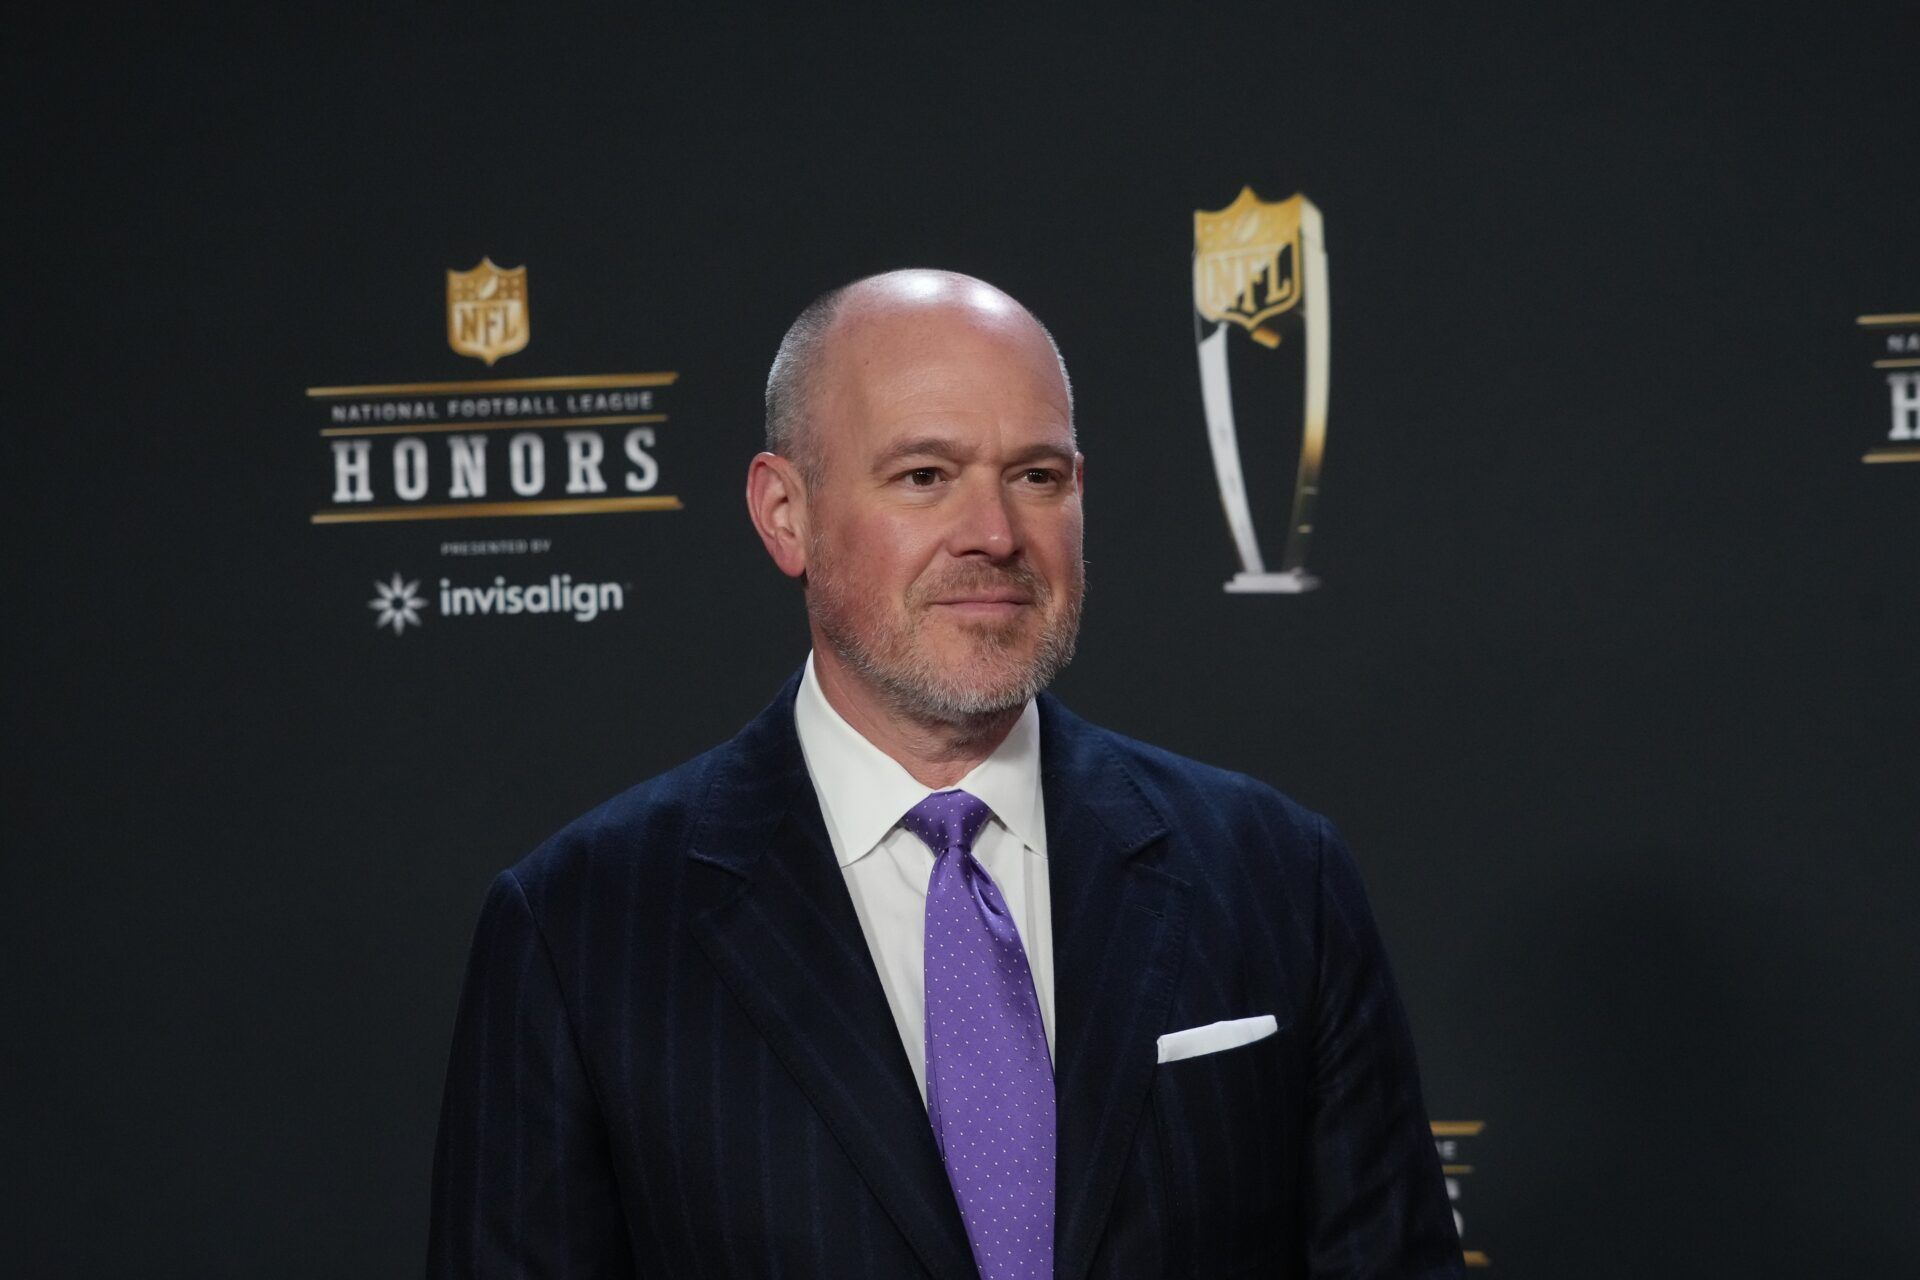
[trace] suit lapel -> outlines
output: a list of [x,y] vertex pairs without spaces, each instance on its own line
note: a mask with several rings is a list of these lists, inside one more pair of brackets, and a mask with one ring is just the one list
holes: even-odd
[[808,1097],[880,1203],[933,1275],[951,1280],[977,1276],[964,1228],[888,1003],[835,859],[791,718],[797,676],[768,709],[720,752],[690,857],[732,872],[744,882],[736,893],[692,922],[701,946],[765,1039]]
[[1155,1041],[1164,1024],[1185,943],[1188,885],[1159,866],[1155,847],[1168,828],[1108,747],[1100,732],[1042,696],[1042,760],[1052,917],[1055,937],[1057,1148],[1056,1278],[1081,1280],[1092,1264],[1152,1081]]

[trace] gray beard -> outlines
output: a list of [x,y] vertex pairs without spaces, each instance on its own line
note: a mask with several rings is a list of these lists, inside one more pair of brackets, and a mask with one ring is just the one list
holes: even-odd
[[[919,723],[963,728],[997,720],[1025,706],[1069,664],[1075,649],[1083,599],[1084,566],[1065,609],[1045,623],[1031,659],[1015,652],[1024,630],[1017,625],[978,627],[977,635],[989,658],[990,673],[977,684],[958,683],[936,658],[914,642],[913,624],[904,632],[883,630],[878,644],[868,642],[876,628],[859,626],[858,606],[848,602],[830,565],[823,574],[817,554],[808,575],[809,610],[835,655],[883,699],[895,713]],[[1013,584],[1028,592],[1044,617],[1053,594],[1031,571],[1022,566],[940,583],[942,589],[957,585]]]

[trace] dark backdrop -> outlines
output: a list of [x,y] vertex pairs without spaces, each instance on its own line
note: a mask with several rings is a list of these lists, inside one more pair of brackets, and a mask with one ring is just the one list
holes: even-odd
[[[1361,857],[1411,1007],[1434,1117],[1484,1124],[1455,1154],[1467,1242],[1510,1276],[1893,1275],[1912,1267],[1920,991],[1915,542],[1920,466],[1861,464],[1887,433],[1888,389],[1858,314],[1920,311],[1914,11],[1829,6],[1789,19],[1606,7],[1577,20],[1333,4],[1021,18],[641,13],[580,23],[497,15],[318,26],[276,13],[70,20],[8,42],[13,269],[7,272],[4,1186],[0,1270],[27,1276],[387,1276],[418,1271],[440,1078],[467,940],[487,878],[585,806],[728,735],[804,656],[800,600],[764,559],[739,500],[766,364],[787,320],[816,291],[868,271],[922,263],[978,273],[1023,298],[1054,330],[1074,371],[1089,477],[1090,609],[1063,697],[1097,722],[1266,779],[1340,822]],[[333,475],[313,385],[671,370],[654,452],[676,512],[317,526]],[[1235,596],[1190,344],[1192,211],[1224,206],[1248,182],[1270,200],[1304,190],[1325,213],[1332,266],[1332,417],[1307,596]],[[482,258],[529,269],[531,343],[489,369],[447,346],[442,273]],[[552,573],[624,585],[625,607],[596,619],[441,617],[434,584]],[[395,571],[422,582],[423,622],[396,636],[365,603]],[[543,554],[453,558],[447,540],[550,539]]]

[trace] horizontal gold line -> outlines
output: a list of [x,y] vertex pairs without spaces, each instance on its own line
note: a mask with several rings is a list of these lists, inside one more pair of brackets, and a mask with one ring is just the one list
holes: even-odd
[[1891,447],[1872,450],[1862,456],[1862,461],[1869,464],[1905,462],[1920,462],[1920,446],[1906,446],[1904,447]]
[[1452,1137],[1477,1136],[1482,1132],[1485,1126],[1483,1121],[1432,1121],[1429,1126],[1433,1137]]
[[624,387],[672,385],[678,378],[677,371],[641,373],[536,377],[453,381],[308,387],[305,395],[314,398],[333,398],[370,395],[431,394],[469,391],[598,389]]
[[1464,1176],[1471,1175],[1474,1170],[1474,1166],[1467,1164],[1447,1164],[1442,1166],[1443,1175]]
[[573,426],[606,426],[664,422],[668,420],[666,414],[641,414],[591,417],[525,419],[479,422],[445,423],[420,423],[359,427],[338,427],[321,429],[320,436],[327,437],[417,434],[463,430],[489,431],[525,427]]
[[312,524],[328,524],[522,516],[559,516],[642,511],[681,510],[684,504],[675,495],[641,497],[460,503],[410,507],[382,507],[357,510],[334,510],[315,513],[311,518]]
[[1920,367],[1920,358],[1892,358],[1873,361],[1873,368],[1897,368]]
[[1868,327],[1885,326],[1899,326],[1913,324],[1920,324],[1920,312],[1913,313],[1889,313],[1860,315],[1856,319],[1857,325]]
[[1463,1260],[1466,1266],[1478,1268],[1490,1267],[1491,1263],[1487,1254],[1478,1250],[1464,1250],[1463,1255]]

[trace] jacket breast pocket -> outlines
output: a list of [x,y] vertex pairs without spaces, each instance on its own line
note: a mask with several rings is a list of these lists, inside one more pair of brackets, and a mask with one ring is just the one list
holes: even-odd
[[1230,1019],[1205,1036],[1161,1038],[1152,1092],[1179,1252],[1191,1259],[1194,1275],[1225,1275],[1268,1258],[1282,1259],[1293,1232],[1298,1155],[1305,1101],[1298,1088],[1297,1043],[1289,1028],[1275,1023],[1270,1031],[1252,1019]]
[[1157,1061],[1161,1064],[1228,1050],[1258,1041],[1276,1033],[1278,1029],[1277,1018],[1271,1014],[1222,1020],[1160,1035],[1157,1042]]

